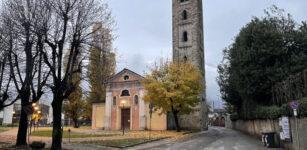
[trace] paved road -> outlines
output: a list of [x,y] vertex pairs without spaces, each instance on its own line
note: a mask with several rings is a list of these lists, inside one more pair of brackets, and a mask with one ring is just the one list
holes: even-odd
[[[208,131],[202,132],[198,134],[195,136],[179,141],[170,143],[166,143],[161,145],[148,148],[144,148],[142,149],[151,150],[268,150],[268,148],[266,148],[262,145],[261,141],[257,140],[257,139],[244,134],[237,131],[232,130],[223,128],[212,127]],[[273,149],[276,150],[282,150],[280,149]]]

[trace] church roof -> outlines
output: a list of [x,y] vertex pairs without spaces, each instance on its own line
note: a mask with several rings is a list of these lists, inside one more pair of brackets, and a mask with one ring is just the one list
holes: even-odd
[[140,80],[143,80],[144,78],[144,77],[126,68],[124,68],[124,69],[110,78],[105,82],[107,83],[111,83],[116,79],[120,77],[124,74],[128,74],[132,75],[136,77]]

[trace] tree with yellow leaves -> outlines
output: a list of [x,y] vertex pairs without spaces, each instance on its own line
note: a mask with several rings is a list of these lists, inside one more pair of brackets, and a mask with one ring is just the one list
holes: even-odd
[[160,109],[164,113],[172,113],[175,121],[176,127],[177,132],[180,132],[180,128],[178,118],[178,116],[183,115],[194,113],[196,111],[197,111],[195,107],[198,105],[201,100],[200,98],[200,94],[204,87],[204,85],[202,82],[202,76],[199,70],[193,65],[187,61],[186,62],[176,63],[166,62],[161,64],[160,66],[156,65],[151,69],[152,73],[145,76],[144,81],[143,79],[142,84],[147,91],[146,95],[144,96],[144,100],[154,104],[156,110]]
[[[81,80],[82,80],[81,73],[74,73],[72,76],[72,83],[75,84],[75,87],[73,91],[68,97],[68,98],[64,100],[63,108],[65,116],[69,117],[68,118],[72,119],[74,126],[74,128],[79,128],[79,118],[82,116],[84,108],[85,102],[82,98],[84,96],[82,95]],[[70,50],[68,50],[64,58],[64,60],[65,68],[66,68]],[[74,67],[74,69],[76,69],[80,62],[80,56],[77,57],[77,62],[78,62]]]

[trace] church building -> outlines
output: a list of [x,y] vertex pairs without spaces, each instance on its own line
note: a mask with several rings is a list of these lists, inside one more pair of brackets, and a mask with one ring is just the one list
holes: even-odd
[[[126,68],[112,77],[107,81],[106,90],[106,98],[105,102],[98,102],[93,104],[92,119],[92,129],[117,130],[121,130],[124,126],[125,130],[141,130],[150,129],[150,124],[149,103],[144,101],[143,102],[143,98],[145,91],[141,84],[143,77],[132,71],[127,69]],[[165,114],[159,115],[159,112],[153,112],[152,116],[151,127],[152,130],[166,130],[167,127],[166,116]]]
[[[107,84],[107,94],[105,103],[97,103],[93,104],[93,118],[92,125],[94,129],[118,130],[123,127],[132,130],[141,130],[148,129],[149,125],[149,104],[142,100],[145,92],[143,87],[141,85],[141,81],[143,77],[127,69],[124,69],[109,80]],[[205,68],[204,49],[203,26],[203,19],[202,0],[172,0],[172,8],[173,52],[173,62],[180,63],[184,61],[189,61],[198,68],[202,75],[202,82],[205,83]],[[199,104],[195,107],[198,111],[193,114],[180,116],[179,117],[180,128],[187,129],[208,130],[208,111],[206,105],[206,89],[205,87],[199,96],[201,100]],[[175,129],[175,123],[172,114],[158,116],[159,112],[155,112],[153,115],[153,120],[152,129],[160,130]]]

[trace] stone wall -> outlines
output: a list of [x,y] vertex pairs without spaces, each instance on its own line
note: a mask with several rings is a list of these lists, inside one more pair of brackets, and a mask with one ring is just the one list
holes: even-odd
[[[275,132],[275,145],[278,147],[282,147],[286,149],[287,150],[297,150],[297,143],[298,141],[296,135],[296,128],[295,120],[294,118],[290,118],[290,122],[292,141],[290,142],[285,142],[278,140],[280,139],[279,132],[279,124],[278,120],[251,120],[247,121],[239,120],[232,122],[232,125],[227,127],[231,127],[233,129],[238,130],[256,137],[260,140],[261,140],[261,132]],[[300,145],[300,150],[307,150],[307,127],[306,129],[307,123],[307,118],[300,118],[302,119],[298,119],[298,129]]]
[[298,99],[303,97],[307,97],[307,69],[305,69],[305,70],[301,72],[294,75],[292,75],[282,82],[276,84],[272,89],[272,95],[273,103],[276,105],[280,106],[285,103],[289,102],[289,101]]
[[[290,124],[292,140],[289,142],[280,141],[280,137],[279,120],[246,120],[248,121],[239,120],[232,122],[230,121],[230,117],[227,117],[226,122],[226,127],[241,131],[261,139],[261,132],[276,132],[275,140],[275,144],[288,150],[297,150],[298,148],[297,146],[299,140],[300,146],[300,150],[307,150],[307,122],[307,118],[302,118],[298,119],[298,127],[299,139],[298,141],[297,136],[295,118],[290,118]],[[272,96],[273,104],[280,106],[290,101],[300,99],[307,96],[307,69],[306,69],[298,73],[290,76],[282,82],[278,83],[272,87]]]

